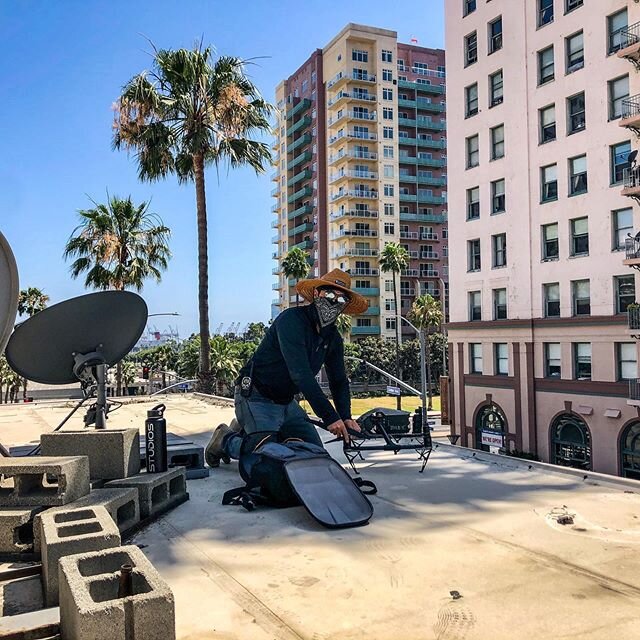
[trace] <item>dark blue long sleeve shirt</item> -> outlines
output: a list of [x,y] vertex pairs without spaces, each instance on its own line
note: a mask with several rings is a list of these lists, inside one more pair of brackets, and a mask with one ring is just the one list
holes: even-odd
[[[283,404],[290,402],[296,393],[302,393],[316,414],[327,425],[339,419],[351,419],[349,384],[344,365],[344,348],[343,341],[335,325],[319,329],[315,308],[311,305],[286,309],[275,319],[249,363],[241,370],[239,378],[249,374],[253,363],[252,377],[256,387],[261,394],[275,402]],[[325,395],[315,378],[324,363],[335,408]]]

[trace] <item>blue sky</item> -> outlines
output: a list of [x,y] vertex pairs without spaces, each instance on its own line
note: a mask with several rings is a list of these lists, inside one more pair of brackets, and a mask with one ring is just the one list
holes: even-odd
[[[349,21],[396,30],[404,43],[414,35],[422,46],[444,47],[443,0],[408,0],[398,5],[387,0],[346,3],[333,1],[251,0],[244,2],[142,0],[138,2],[75,0],[0,2],[0,48],[3,69],[0,87],[0,227],[16,253],[21,287],[34,286],[44,289],[53,303],[85,292],[82,280],[72,280],[62,256],[63,247],[77,223],[77,210],[90,207],[89,196],[99,202],[106,200],[106,192],[152,202],[152,208],[172,230],[172,259],[160,285],[149,282],[142,293],[152,313],[178,311],[180,318],[154,318],[159,329],[176,325],[183,337],[197,329],[197,270],[195,193],[192,185],[179,186],[173,178],[157,183],[139,183],[134,162],[123,152],[111,151],[111,106],[125,81],[150,65],[148,37],[160,48],[190,47],[200,36],[220,53],[246,58],[266,56],[251,73],[266,98],[273,101],[276,84],[301,64],[315,48],[321,48]],[[271,206],[269,172],[261,177],[243,170],[217,176],[210,170],[207,176],[207,197],[209,217],[210,299],[212,332],[222,322],[268,321],[273,296]]]

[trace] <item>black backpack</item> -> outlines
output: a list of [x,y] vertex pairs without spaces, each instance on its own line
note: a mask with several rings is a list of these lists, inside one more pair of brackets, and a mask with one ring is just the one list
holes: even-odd
[[247,485],[225,492],[222,504],[240,504],[250,512],[259,504],[277,507],[287,507],[303,505],[313,518],[325,526],[332,528],[344,528],[367,524],[373,513],[373,506],[363,493],[373,494],[377,491],[374,484],[359,478],[353,479],[329,454],[323,447],[297,439],[279,440],[277,432],[260,432],[244,436],[239,461],[239,473]]

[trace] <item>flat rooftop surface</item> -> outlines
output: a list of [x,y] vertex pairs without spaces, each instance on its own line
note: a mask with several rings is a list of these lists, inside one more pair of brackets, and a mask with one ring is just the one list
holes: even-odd
[[[364,639],[511,640],[521,638],[637,640],[640,636],[640,483],[615,484],[614,478],[563,474],[546,465],[533,465],[487,454],[479,461],[470,450],[439,444],[422,475],[416,454],[370,453],[358,466],[363,477],[376,482],[379,494],[371,498],[376,513],[367,527],[335,531],[320,528],[301,508],[278,510],[261,507],[250,513],[239,507],[220,505],[223,491],[241,484],[235,463],[212,470],[210,478],[188,482],[191,499],[134,537],[174,591],[179,640]],[[214,426],[233,417],[233,409],[214,407],[190,396],[166,398],[168,429],[205,445]],[[44,405],[0,407],[0,431],[4,445],[23,443],[59,422],[66,409]],[[149,403],[125,405],[110,417],[110,427],[142,426]],[[564,513],[574,516],[573,525],[559,525],[556,518]],[[340,445],[329,445],[332,455],[346,464]],[[76,429],[82,423],[74,418],[67,426]]]

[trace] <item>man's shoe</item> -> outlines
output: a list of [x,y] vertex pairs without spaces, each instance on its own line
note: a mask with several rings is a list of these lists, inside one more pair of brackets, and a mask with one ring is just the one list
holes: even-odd
[[225,436],[237,432],[233,429],[224,423],[218,426],[215,430],[210,441],[205,450],[205,458],[208,465],[213,468],[219,467],[221,458],[228,465],[230,462],[230,458],[224,451],[222,447]]

